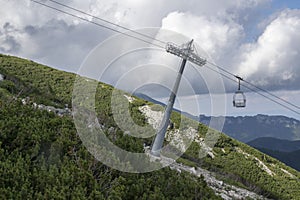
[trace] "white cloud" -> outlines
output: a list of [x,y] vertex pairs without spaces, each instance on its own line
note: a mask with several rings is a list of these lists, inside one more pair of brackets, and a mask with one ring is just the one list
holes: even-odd
[[[190,38],[194,38],[199,45],[210,54],[214,61],[224,66],[233,66],[228,69],[269,85],[275,78],[282,85],[291,84],[298,79],[297,56],[299,52],[299,40],[297,34],[299,30],[299,11],[285,11],[269,23],[257,42],[243,45],[246,38],[253,36],[248,31],[254,28],[253,23],[262,17],[256,14],[267,6],[272,0],[232,0],[228,1],[210,0],[193,0],[187,1],[175,0],[126,0],[122,1],[112,0],[103,1],[91,0],[87,1],[75,0],[65,0],[61,2],[122,25],[133,28],[160,26],[185,34]],[[25,57],[62,69],[75,71],[92,48],[113,33],[74,18],[33,3],[28,0],[22,1],[5,1],[1,2],[0,12],[2,13],[0,20],[0,51]],[[49,0],[41,1],[53,5]],[[264,77],[259,77],[261,73]],[[270,78],[265,78],[266,74]]]
[[[272,4],[272,0],[191,0],[187,1],[177,0],[108,0],[104,1],[96,0],[61,0],[60,2],[85,11],[97,16],[133,29],[137,29],[145,27],[160,27],[173,30],[195,39],[202,48],[208,52],[215,62],[240,75],[268,89],[281,90],[279,89],[299,90],[300,78],[300,68],[299,64],[300,42],[299,36],[300,28],[300,10],[289,10],[279,11],[275,14],[266,9]],[[1,15],[0,22],[0,52],[12,54],[28,58],[61,69],[75,71],[90,51],[90,50],[114,33],[88,23],[38,5],[27,0],[1,0],[0,11]],[[172,86],[174,76],[170,77],[170,72],[158,72],[149,70],[143,74],[137,71],[130,84],[134,85],[138,82],[144,82],[151,72],[158,79]],[[197,93],[205,93],[209,89],[203,87],[205,80],[201,79],[191,67],[187,67],[185,74]],[[111,70],[107,77],[112,77],[109,81],[115,81],[116,74],[122,76],[123,71],[116,65],[116,71]],[[215,79],[202,67],[200,76]],[[178,61],[167,61],[169,57],[164,57],[164,61],[169,66]],[[260,113],[261,106],[259,100],[254,110]],[[158,55],[151,58],[158,63],[162,63]],[[237,86],[230,82],[229,88],[234,90]],[[129,45],[125,44],[114,44],[118,51],[122,45]],[[47,0],[40,1],[51,5],[55,5]],[[91,17],[85,17],[91,21]],[[270,13],[271,17],[265,16]],[[257,41],[252,40],[258,37]],[[131,65],[130,61],[127,65]]]
[[239,43],[244,36],[243,27],[240,25],[232,21],[227,21],[217,18],[202,16],[196,16],[192,14],[188,13],[176,12],[171,12],[167,17],[162,20],[162,28],[172,30],[178,32],[187,36],[194,39],[200,46],[203,50],[207,52],[210,56],[215,57],[220,57],[225,54],[228,54],[228,49],[234,49]]
[[240,63],[237,72],[244,77],[261,82],[261,83],[270,86],[276,84],[278,88],[285,83],[296,82],[300,83],[299,77],[300,69],[299,57],[300,53],[300,40],[299,36],[300,28],[300,10],[285,10],[265,28],[264,32],[255,43],[245,44],[241,47]]

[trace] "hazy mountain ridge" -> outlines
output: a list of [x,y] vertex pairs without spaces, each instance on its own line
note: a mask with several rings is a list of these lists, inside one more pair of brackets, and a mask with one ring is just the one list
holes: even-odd
[[[208,199],[219,199],[207,185],[203,178],[194,176],[190,173],[180,172],[166,168],[158,171],[145,174],[131,174],[119,172],[103,165],[93,158],[82,145],[70,116],[59,116],[45,110],[38,110],[29,105],[23,105],[20,99],[28,97],[35,103],[63,107],[71,102],[72,85],[76,75],[63,72],[22,59],[9,56],[0,56],[0,74],[5,75],[5,80],[0,82],[0,104],[1,108],[0,119],[0,127],[2,131],[0,135],[0,171],[4,181],[0,186],[2,199],[17,197],[24,198],[36,198],[44,196],[48,198],[78,198],[83,199],[90,198],[95,199],[112,198],[131,199],[135,198],[144,199],[172,199],[176,198],[187,199],[199,198]],[[300,173],[242,143],[221,134],[217,144],[209,150],[211,154],[200,159],[201,146],[195,141],[177,162],[198,169],[205,169],[215,174],[219,181],[235,186],[242,187],[269,198],[280,199],[295,199],[300,196]],[[99,89],[96,94],[97,103],[96,108],[99,121],[107,131],[107,136],[117,145],[126,150],[134,152],[143,152],[143,145],[151,143],[152,138],[140,140],[126,135],[116,125],[110,111],[110,102],[112,87],[99,82]],[[145,115],[138,110],[145,105],[154,106],[144,101],[136,98],[130,105],[131,115],[137,123],[142,125],[147,123]],[[204,139],[207,127],[199,124],[199,137]],[[171,121],[178,125],[180,117],[179,113],[173,113]],[[228,194],[223,189],[220,194]]]

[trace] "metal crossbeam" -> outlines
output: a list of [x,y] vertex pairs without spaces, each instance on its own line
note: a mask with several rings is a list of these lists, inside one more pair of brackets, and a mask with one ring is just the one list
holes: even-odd
[[186,44],[182,46],[179,46],[175,44],[169,43],[168,42],[165,48],[167,52],[175,55],[182,58],[187,60],[200,66],[202,66],[206,64],[206,60],[202,58],[199,57],[194,51],[195,51],[194,48],[189,48],[191,49],[186,48]]

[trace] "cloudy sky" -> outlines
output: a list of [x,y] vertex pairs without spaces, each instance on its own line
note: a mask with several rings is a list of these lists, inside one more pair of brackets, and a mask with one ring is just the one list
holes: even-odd
[[[224,1],[216,0],[118,0],[64,0],[60,2],[129,28],[138,30],[149,27],[155,27],[173,31],[194,39],[198,46],[206,53],[208,58],[215,63],[259,86],[299,106],[300,94],[300,5],[299,0],[228,0]],[[0,53],[21,56],[66,71],[77,72],[89,53],[116,33],[41,6],[28,0],[0,0],[1,5],[0,10]],[[224,85],[219,86],[206,78],[216,79],[211,75],[203,71],[198,84],[194,69],[190,67],[186,72],[195,95],[182,92],[180,99],[180,107],[193,114],[211,114],[211,109],[215,110],[212,114],[242,115],[268,114],[290,116],[300,120],[300,116],[257,95],[245,90],[247,97],[247,109],[234,109],[231,105],[232,93],[237,85],[224,79]],[[207,95],[208,88],[217,86],[225,90],[225,103],[218,93]],[[120,71],[116,63],[107,74],[105,81],[110,83],[115,84],[113,75]],[[144,87],[147,94],[161,100],[165,100],[164,92],[151,92],[151,87]],[[168,76],[169,72],[165,71],[156,72],[160,80],[173,80],[174,76]],[[130,79],[143,77],[143,70],[131,74]],[[222,101],[225,111],[217,106],[211,107],[214,101]],[[102,23],[95,19],[75,13],[93,22]],[[40,0],[41,2],[64,9],[46,0]],[[200,106],[199,110],[195,109],[192,101],[197,101]],[[123,45],[111,43],[111,48],[116,49]],[[202,83],[215,84],[204,89]],[[150,52],[151,56],[157,58],[160,54]],[[150,65],[141,59],[139,65]],[[163,37],[164,41],[172,40],[171,37]],[[165,60],[161,65],[170,65]],[[146,75],[155,71],[144,71]],[[126,58],[118,63],[126,63]],[[300,113],[299,109],[292,108]],[[136,54],[139,58],[143,55]]]

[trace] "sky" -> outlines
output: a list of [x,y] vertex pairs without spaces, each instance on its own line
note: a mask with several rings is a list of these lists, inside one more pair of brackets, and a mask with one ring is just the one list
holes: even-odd
[[[293,103],[299,105],[300,95],[300,3],[296,0],[229,0],[225,1],[215,0],[121,0],[62,0],[61,2],[112,22],[133,29],[142,31],[150,27],[159,31],[152,33],[153,37],[159,38],[169,42],[182,42],[193,38],[195,42],[198,52],[206,58],[256,85],[273,93],[280,97]],[[128,40],[108,30],[38,5],[28,0],[0,0],[0,53],[14,55],[33,60],[62,70],[79,73],[82,67],[98,48],[109,47],[105,52],[107,56],[120,54],[128,46],[138,48],[132,39]],[[237,87],[236,84],[214,75],[205,68],[197,69],[192,66],[188,65],[185,72],[176,107],[196,115],[200,114],[213,115],[254,115],[259,114],[282,115],[293,117],[300,120],[300,116],[256,94],[251,93],[244,88],[247,98],[247,107],[243,109],[232,108],[232,96]],[[175,79],[179,61],[166,54],[157,50],[153,51],[147,49],[133,54],[129,53],[113,62],[101,80],[129,91],[137,90],[159,100],[166,101],[169,90],[158,86],[162,85],[170,89]],[[47,0],[39,0],[51,6],[58,6]],[[95,22],[100,22],[95,19],[79,14],[86,19]]]

